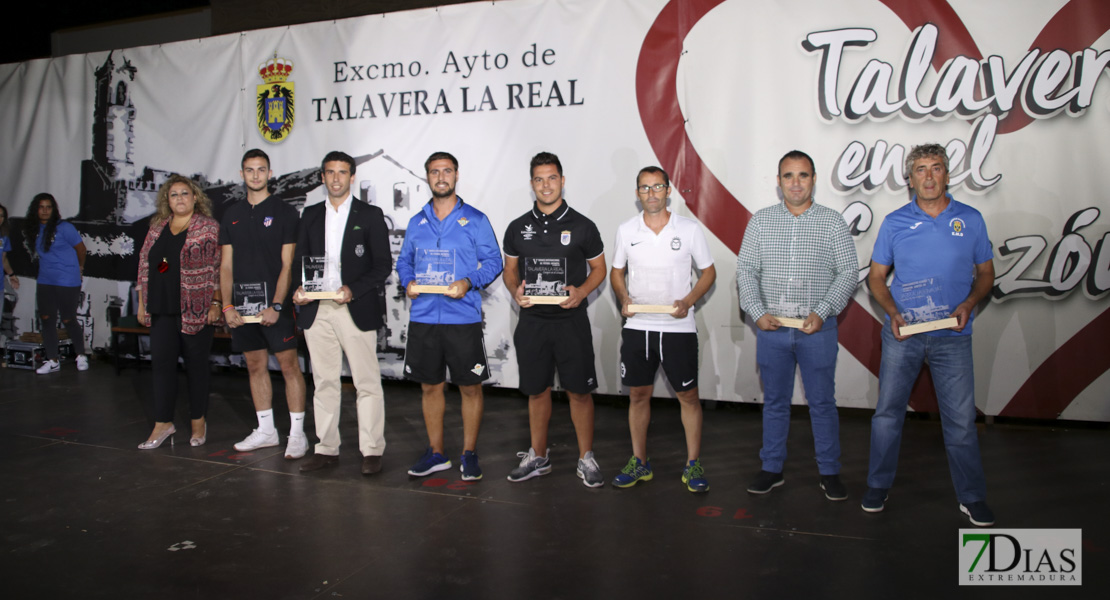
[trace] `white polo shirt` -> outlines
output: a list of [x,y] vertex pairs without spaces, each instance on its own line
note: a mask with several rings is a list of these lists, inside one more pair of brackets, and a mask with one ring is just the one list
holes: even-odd
[[[695,220],[671,213],[667,224],[657,236],[646,224],[642,212],[618,227],[612,267],[626,269],[626,281],[633,303],[646,304],[671,304],[691,292],[694,281],[692,264],[703,270],[714,264],[701,226]],[[627,320],[625,327],[638,330],[665,332],[696,333],[693,306],[686,317],[679,319],[667,314],[637,314]]]

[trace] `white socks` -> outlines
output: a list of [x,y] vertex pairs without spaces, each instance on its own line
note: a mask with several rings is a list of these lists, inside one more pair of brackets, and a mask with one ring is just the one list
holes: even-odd
[[[274,423],[273,409],[262,411],[257,411],[258,427],[258,431],[268,434],[276,431]],[[294,413],[290,411],[290,418],[291,422],[290,431],[290,435],[304,435],[303,425],[304,425],[305,412]]]
[[258,430],[263,433],[267,434],[277,432],[274,425],[273,412],[272,408],[264,411],[257,411],[256,413],[259,425]]
[[290,436],[299,435],[303,435],[303,427],[305,415],[305,412],[294,413],[290,412],[291,425],[290,428]]

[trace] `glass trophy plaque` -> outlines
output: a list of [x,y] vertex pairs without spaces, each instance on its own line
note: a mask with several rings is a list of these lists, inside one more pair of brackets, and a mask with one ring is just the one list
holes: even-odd
[[330,290],[326,289],[324,278],[326,257],[320,256],[304,256],[302,260],[302,287],[304,296],[310,300],[339,300],[343,294],[337,290]]
[[675,311],[674,302],[677,298],[672,288],[673,272],[671,268],[647,267],[638,267],[629,270],[628,279],[628,290],[630,301],[628,312],[636,313],[670,314]]
[[260,313],[269,306],[269,297],[266,282],[250,283],[243,283],[235,282],[233,286],[233,305],[244,323],[261,323]]
[[774,288],[780,290],[780,297],[773,303],[768,306],[768,312],[778,320],[782,326],[799,329],[803,327],[804,322],[811,312],[813,304],[808,280],[799,278],[791,278],[779,281]]
[[524,284],[524,295],[534,304],[560,304],[569,297],[565,292],[566,282],[566,258],[533,258],[525,257],[524,262],[525,279]]
[[895,302],[901,313],[906,325],[900,328],[899,334],[904,336],[958,326],[958,319],[947,316],[952,312],[952,308],[946,304],[937,305],[934,298],[942,296],[943,286],[935,279],[925,279],[894,286],[891,290]]
[[415,250],[414,271],[415,281],[411,289],[418,293],[426,293],[443,294],[447,292],[451,284],[456,281],[455,272],[455,249],[424,249],[418,248]]

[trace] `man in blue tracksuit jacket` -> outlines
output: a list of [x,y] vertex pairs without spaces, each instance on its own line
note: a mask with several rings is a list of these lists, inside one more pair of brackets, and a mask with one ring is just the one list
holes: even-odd
[[[425,167],[433,198],[409,222],[396,269],[411,303],[404,371],[406,378],[422,383],[422,406],[429,443],[426,452],[408,472],[411,476],[423,476],[450,468],[451,463],[444,454],[443,427],[446,372],[449,368],[452,382],[460,388],[464,429],[464,447],[460,468],[463,480],[476,481],[482,477],[475,450],[483,409],[482,382],[489,378],[483,338],[481,298],[479,290],[493,283],[501,273],[503,264],[496,237],[486,215],[462,200],[455,192],[458,175],[458,160],[448,152],[435,152],[426,160]],[[420,293],[413,288],[418,285],[447,286],[445,291]]]

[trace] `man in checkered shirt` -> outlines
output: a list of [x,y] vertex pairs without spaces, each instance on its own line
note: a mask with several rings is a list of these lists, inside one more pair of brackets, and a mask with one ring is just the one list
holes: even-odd
[[756,212],[747,226],[737,262],[737,280],[741,309],[757,321],[757,361],[764,390],[762,468],[746,491],[762,495],[784,483],[783,473],[796,366],[800,368],[810,414],[821,487],[829,500],[845,500],[848,493],[839,478],[840,467],[839,426],[834,395],[834,376],[838,349],[836,316],[844,309],[858,282],[858,263],[854,243],[841,213],[813,202],[815,170],[811,157],[795,149],[783,156],[779,163],[778,184],[784,201]]

